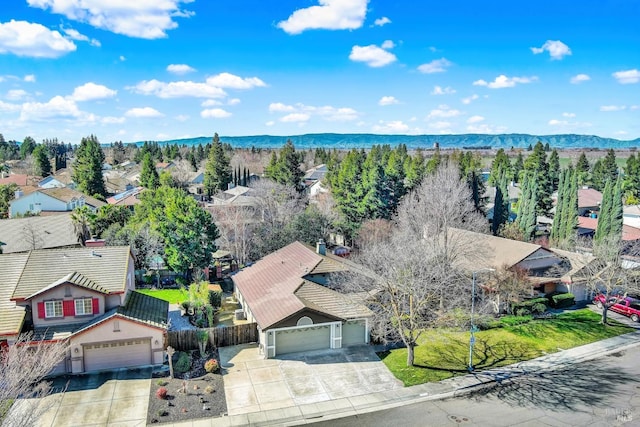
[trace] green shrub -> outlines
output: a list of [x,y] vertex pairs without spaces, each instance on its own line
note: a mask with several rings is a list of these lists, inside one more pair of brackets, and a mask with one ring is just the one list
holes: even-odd
[[176,363],[174,365],[174,370],[179,373],[184,373],[190,370],[191,360],[191,358],[189,354],[185,352],[179,352],[178,359]]
[[167,381],[166,381],[162,379],[158,379],[156,383],[157,385],[162,387],[163,386],[167,385]]
[[550,300],[553,307],[558,308],[564,308],[573,306],[575,303],[575,298],[573,294],[569,293],[563,293],[557,294],[551,296]]
[[499,319],[492,316],[480,316],[475,323],[477,327],[481,330],[488,330],[498,328],[502,326]]
[[526,315],[510,315],[500,318],[500,323],[505,326],[515,326],[527,323],[533,320],[533,318],[530,314]]
[[520,316],[524,316],[538,312],[533,307],[537,305],[537,310],[541,310],[539,304],[546,306],[540,313],[544,312],[549,302],[546,297],[534,298],[521,302],[512,304],[512,313]]
[[209,291],[209,302],[214,308],[218,308],[221,307],[222,299],[222,292],[220,291]]
[[544,313],[547,309],[547,307],[545,304],[541,303],[535,303],[531,308],[532,314],[540,314]]

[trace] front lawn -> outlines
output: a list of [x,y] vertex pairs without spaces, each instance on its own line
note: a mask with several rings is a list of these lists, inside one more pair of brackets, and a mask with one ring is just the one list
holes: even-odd
[[149,289],[137,289],[137,291],[143,294],[151,296],[168,302],[171,304],[178,304],[183,301],[188,300],[188,292],[183,289],[161,289],[157,290]]
[[[599,325],[601,316],[587,309],[564,313],[554,318],[533,320],[520,325],[510,325],[503,322],[501,327],[477,332],[474,350],[474,365],[477,371],[507,365],[534,358],[551,353],[631,332],[635,329],[610,320],[607,326]],[[406,349],[393,350],[380,355],[383,361],[393,374],[407,386],[443,380],[458,375],[466,374],[469,354],[469,332],[448,331],[439,329],[424,332],[415,351],[415,366],[406,367]]]

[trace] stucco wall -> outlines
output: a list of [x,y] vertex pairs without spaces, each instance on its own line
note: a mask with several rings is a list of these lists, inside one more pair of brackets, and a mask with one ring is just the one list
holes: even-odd
[[[63,284],[51,290],[37,296],[30,301],[32,309],[33,321],[35,327],[47,327],[64,324],[85,323],[100,315],[104,314],[105,308],[105,299],[103,294],[73,285],[67,285]],[[38,303],[51,300],[73,300],[80,298],[97,298],[99,301],[99,312],[92,315],[72,316],[67,316],[60,318],[40,318],[38,311]]]
[[10,216],[14,217],[19,214],[21,215],[27,212],[38,213],[43,210],[48,211],[67,211],[67,204],[61,201],[39,192],[36,191],[30,194],[13,201],[10,206]]

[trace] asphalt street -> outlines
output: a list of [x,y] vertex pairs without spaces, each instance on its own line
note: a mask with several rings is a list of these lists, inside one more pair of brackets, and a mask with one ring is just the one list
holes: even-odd
[[420,403],[383,411],[313,424],[320,426],[422,426],[604,426],[640,426],[640,346],[595,360],[540,373],[532,374],[504,382],[471,395],[458,398]]

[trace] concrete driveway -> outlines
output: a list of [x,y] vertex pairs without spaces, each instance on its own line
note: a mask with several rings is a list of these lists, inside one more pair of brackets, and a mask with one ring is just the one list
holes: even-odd
[[219,349],[224,381],[225,393],[229,415],[234,415],[320,402],[401,388],[403,384],[394,377],[369,346],[359,346],[340,349],[290,354],[281,356],[275,359],[263,359],[256,345],[241,345]]
[[37,425],[42,427],[103,426],[146,426],[152,367],[135,369],[127,369],[68,377],[59,377],[52,381],[55,390],[62,391],[66,387],[66,391],[55,393],[45,398],[43,404],[50,407],[40,419]]

